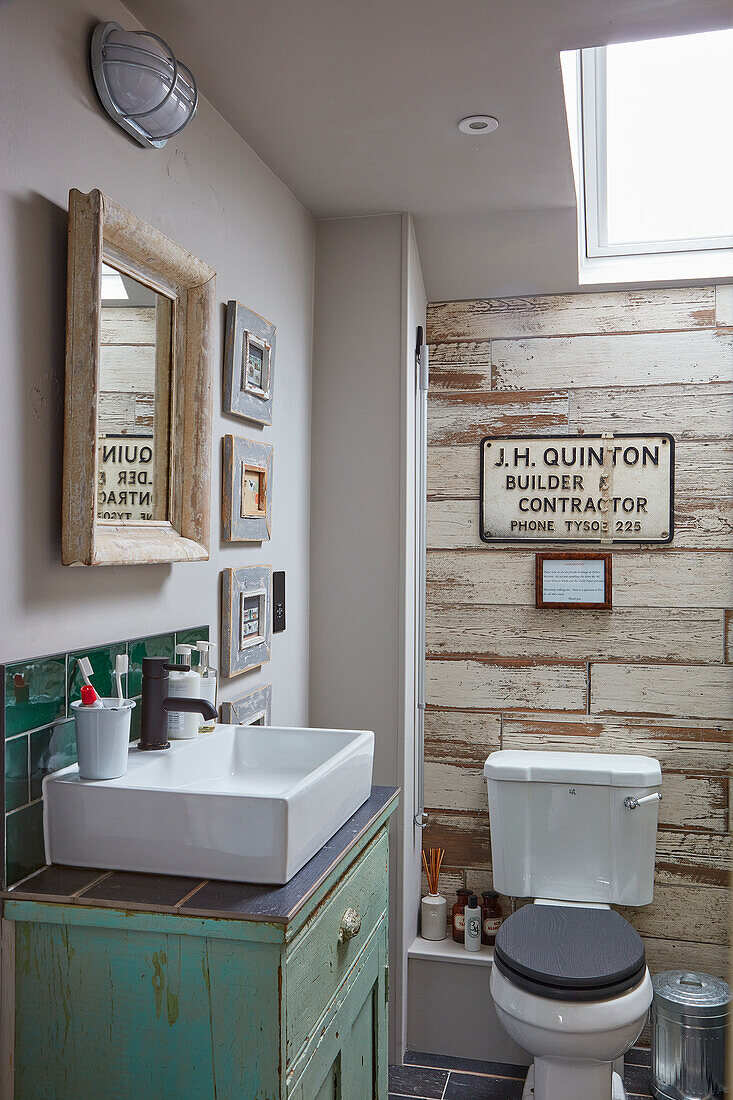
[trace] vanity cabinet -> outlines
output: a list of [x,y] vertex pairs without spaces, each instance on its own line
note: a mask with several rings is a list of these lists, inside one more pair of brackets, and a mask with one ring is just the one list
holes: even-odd
[[[123,895],[132,876],[86,873],[95,881],[81,891],[45,898],[32,879],[4,895],[5,946],[14,954],[14,1025],[3,1030],[15,1053],[14,1100],[78,1100],[83,1097],[215,1100],[387,1100],[388,897],[388,820],[398,801],[390,788],[374,788],[371,799],[309,865],[283,888],[160,878],[160,896],[172,882],[195,892],[174,905],[143,908],[115,900],[115,879]],[[38,878],[55,871],[61,882],[70,869],[50,868]]]

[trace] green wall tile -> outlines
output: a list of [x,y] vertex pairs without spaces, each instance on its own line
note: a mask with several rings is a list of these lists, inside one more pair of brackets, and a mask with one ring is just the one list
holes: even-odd
[[[65,656],[59,655],[34,661],[16,663],[5,666],[5,738],[15,735],[46,724],[66,714]],[[15,675],[23,678],[20,685],[15,684]]]
[[[189,644],[195,647],[196,641],[209,640],[209,626],[205,625],[176,632],[175,639],[177,644]],[[215,660],[211,663],[217,664]],[[197,654],[194,655],[197,660]]]
[[6,863],[7,885],[11,885],[44,865],[45,861],[43,835],[43,802],[37,801],[6,816]]
[[141,704],[141,696],[134,700],[136,704],[132,711],[131,717],[130,736],[130,742],[140,739],[141,721],[141,715],[142,711]]
[[108,697],[116,694],[116,689],[114,676],[116,655],[126,653],[126,644],[124,642],[94,649],[86,650],[79,649],[69,654],[68,661],[69,695],[69,703],[80,698],[80,689],[84,682],[77,664],[78,658],[88,657],[91,662],[93,670],[91,681],[97,692],[101,697]]
[[40,798],[42,794],[42,782],[45,775],[59,770],[76,762],[77,758],[76,750],[75,723],[73,718],[59,721],[53,725],[30,735],[30,799]]
[[175,636],[172,632],[132,641],[128,644],[129,652],[129,665],[130,669],[127,680],[127,694],[128,698],[134,698],[140,694],[142,687],[142,660],[146,657],[165,657],[172,662],[175,654]]
[[29,802],[28,785],[28,736],[24,735],[5,742],[5,811],[10,811]]

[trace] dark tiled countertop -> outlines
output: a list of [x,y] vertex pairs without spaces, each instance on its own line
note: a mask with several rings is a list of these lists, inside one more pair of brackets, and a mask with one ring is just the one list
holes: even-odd
[[287,925],[312,896],[334,868],[397,799],[399,787],[374,786],[368,799],[347,822],[285,886],[272,886],[172,876],[49,865],[0,895],[5,900],[35,901],[108,907],[125,910],[165,912],[198,917],[222,917]]

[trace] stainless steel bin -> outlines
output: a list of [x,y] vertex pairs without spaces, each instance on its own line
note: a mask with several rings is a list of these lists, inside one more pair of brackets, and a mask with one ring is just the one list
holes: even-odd
[[725,1033],[731,997],[729,986],[719,978],[683,970],[662,972],[653,978],[654,995],[651,1012],[652,1050],[652,1094],[664,1100],[722,1100],[725,1089]]

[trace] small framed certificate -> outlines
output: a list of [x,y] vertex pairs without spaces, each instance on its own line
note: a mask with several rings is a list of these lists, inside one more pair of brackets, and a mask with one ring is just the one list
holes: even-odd
[[536,553],[536,596],[535,607],[543,609],[575,609],[610,610],[612,606],[612,555],[608,553],[557,552]]

